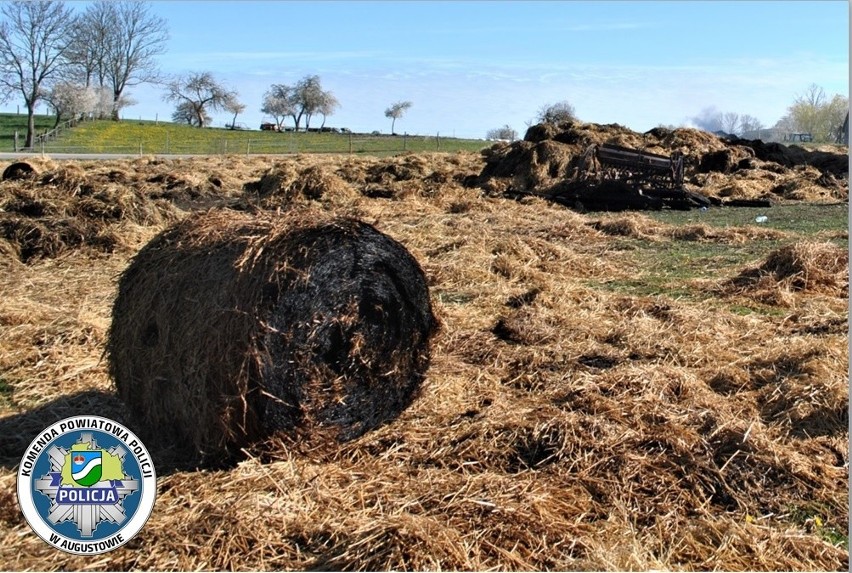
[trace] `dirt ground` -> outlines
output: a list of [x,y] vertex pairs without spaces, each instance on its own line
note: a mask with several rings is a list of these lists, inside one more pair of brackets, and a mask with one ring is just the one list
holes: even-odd
[[[483,153],[405,155],[389,158],[338,156],[159,158],[89,162],[32,161],[35,175],[0,183],[0,535],[1,570],[291,570],[846,570],[848,566],[848,256],[835,235],[807,236],[750,225],[720,229],[662,224],[641,213],[579,213],[540,199],[511,200],[503,195],[513,185],[553,185],[577,157],[572,149],[594,136],[631,146],[650,139],[615,126],[577,126],[562,130],[535,129],[524,142],[496,146]],[[16,504],[16,470],[24,449],[41,429],[66,416],[97,413],[134,427],[108,378],[104,349],[118,277],[133,255],[157,233],[192,211],[212,208],[244,211],[304,209],[358,217],[405,245],[424,269],[441,329],[434,342],[430,369],[420,395],[398,419],[327,452],[301,452],[280,445],[224,469],[188,471],[158,464],[158,499],[148,524],[124,547],[92,559],[56,552],[32,533]],[[848,199],[848,177],[829,154],[810,165],[773,162],[699,132],[655,134],[659,151],[680,145],[700,159],[717,152],[716,163],[694,161],[686,174],[693,189],[715,196],[771,197],[778,202],[842,202]],[[632,294],[616,286],[649,275],[635,238],[652,245],[781,243],[737,267],[720,265],[714,278],[690,282],[691,296]]]

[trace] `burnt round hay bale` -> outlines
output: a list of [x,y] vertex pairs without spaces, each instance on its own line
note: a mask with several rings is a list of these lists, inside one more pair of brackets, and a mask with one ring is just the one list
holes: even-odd
[[24,179],[34,175],[36,170],[27,162],[14,162],[5,168],[2,175],[2,180],[15,180]]
[[188,462],[204,465],[274,436],[312,447],[352,439],[398,416],[413,400],[428,368],[430,339],[437,327],[424,274],[418,263],[402,245],[364,222],[301,211],[253,216],[222,211],[191,216],[157,236],[137,254],[120,278],[107,344],[110,371],[121,399],[125,402],[141,436],[155,447],[170,448]]

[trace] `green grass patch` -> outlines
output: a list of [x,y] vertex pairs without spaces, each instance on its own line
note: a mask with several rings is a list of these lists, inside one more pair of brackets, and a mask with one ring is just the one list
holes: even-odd
[[463,305],[468,303],[475,299],[476,295],[471,293],[451,291],[436,292],[436,297],[442,304],[454,304]]
[[845,527],[845,523],[839,523],[830,507],[823,503],[815,502],[807,502],[797,506],[790,506],[788,515],[792,522],[808,531],[816,534],[825,541],[835,546],[848,546],[849,540]]
[[[759,214],[766,214],[769,220],[766,224],[789,235],[778,239],[762,239],[739,243],[720,241],[697,241],[670,239],[654,241],[632,237],[619,238],[614,248],[611,244],[608,250],[622,268],[635,270],[633,278],[603,281],[590,281],[589,285],[596,288],[638,296],[663,296],[705,301],[713,298],[705,291],[690,284],[694,281],[734,277],[745,268],[758,265],[773,251],[793,242],[803,240],[826,240],[848,249],[848,205],[797,204],[777,206],[764,210],[736,207],[711,208],[706,211],[663,211],[642,213],[667,225],[681,226],[699,224],[722,228],[742,227],[757,224],[752,220]],[[745,306],[738,301],[723,307],[737,314],[749,314],[776,315],[778,309],[757,304]]]
[[[27,115],[23,113],[21,114],[0,114],[0,149],[10,152],[14,151],[14,135],[17,130],[19,136],[19,146],[23,145],[26,137],[27,127]],[[55,123],[55,116],[47,115],[35,115],[34,118],[36,134],[41,134],[53,128]]]
[[[768,208],[712,207],[704,211],[695,209],[688,211],[666,210],[645,212],[649,217],[663,223],[675,225],[702,224],[720,228],[739,227],[750,225],[770,228],[788,232],[814,236],[848,231],[848,204],[818,204],[798,203],[792,204],[776,205]],[[755,217],[765,215],[768,220],[764,223],[755,223]]]
[[331,153],[345,153],[377,155],[411,152],[438,152],[479,151],[488,145],[487,141],[428,136],[399,135],[395,136],[331,133],[276,132],[217,128],[200,128],[166,122],[127,120],[122,121],[98,120],[79,124],[44,144],[46,153],[105,153],[128,154],[252,154]]

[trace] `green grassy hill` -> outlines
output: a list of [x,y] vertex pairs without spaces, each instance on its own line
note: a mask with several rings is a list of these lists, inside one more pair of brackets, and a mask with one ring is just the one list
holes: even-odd
[[[225,154],[340,153],[388,154],[409,151],[419,152],[434,151],[448,152],[457,151],[477,151],[489,145],[486,141],[427,136],[381,136],[359,134],[271,132],[247,130],[231,130],[220,128],[198,128],[166,122],[128,120],[117,122],[106,120],[99,120],[79,124],[44,143],[44,152],[49,153],[197,154]],[[0,149],[13,150],[13,136],[15,128],[24,135],[26,128],[26,116],[0,113]],[[54,117],[40,115],[37,119],[37,132],[42,133],[53,126]],[[42,150],[42,145],[38,143],[35,150]]]
[[[14,151],[14,137],[16,130],[19,135],[19,145],[23,145],[25,139],[27,127],[27,116],[24,114],[0,114],[0,150],[5,151]],[[36,134],[41,134],[53,128],[55,121],[55,116],[39,115],[35,115]]]

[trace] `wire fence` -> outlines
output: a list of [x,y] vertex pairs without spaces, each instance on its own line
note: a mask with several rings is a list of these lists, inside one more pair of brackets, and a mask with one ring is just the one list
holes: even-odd
[[83,118],[74,118],[59,123],[53,128],[41,134],[34,134],[32,147],[27,148],[19,131],[15,131],[13,137],[13,150],[16,152],[31,152],[37,149],[43,149],[49,142],[57,140],[70,129],[78,125],[86,119]]
[[478,151],[490,144],[486,141],[468,140],[444,137],[439,134],[432,136],[410,135],[383,135],[343,133],[266,132],[244,132],[237,130],[222,130],[221,137],[207,135],[203,138],[191,139],[182,136],[176,137],[166,132],[144,137],[134,141],[123,141],[119,143],[72,143],[62,136],[71,125],[64,125],[36,137],[31,149],[19,149],[16,139],[15,151],[22,151],[47,154],[89,154],[154,155],[220,155],[239,154],[246,155],[314,153],[340,153],[377,155],[410,152],[427,152]]

